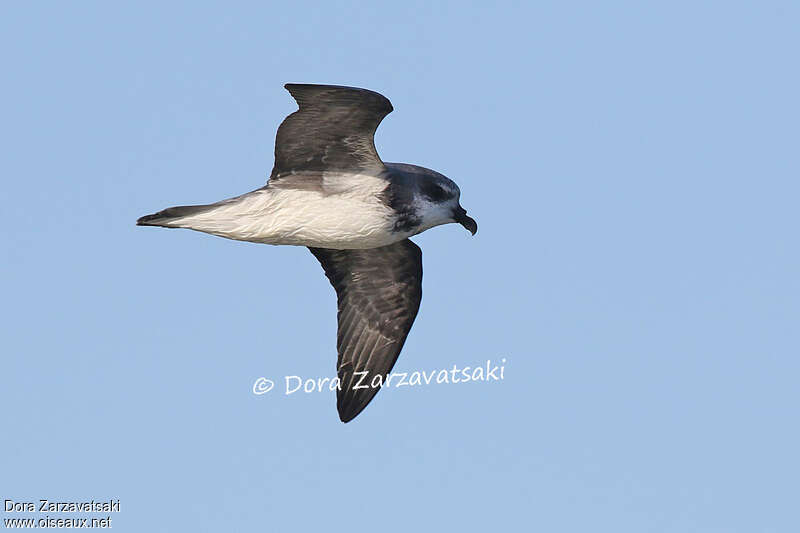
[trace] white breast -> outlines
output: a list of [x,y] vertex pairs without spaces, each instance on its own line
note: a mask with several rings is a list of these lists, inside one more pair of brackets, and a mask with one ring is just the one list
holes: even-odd
[[192,229],[232,239],[278,245],[294,245],[341,249],[370,248],[387,245],[400,240],[406,236],[392,233],[393,211],[378,199],[387,182],[368,176],[327,175],[321,189],[296,189],[280,187],[267,187],[218,204],[209,210],[174,221],[169,226]]

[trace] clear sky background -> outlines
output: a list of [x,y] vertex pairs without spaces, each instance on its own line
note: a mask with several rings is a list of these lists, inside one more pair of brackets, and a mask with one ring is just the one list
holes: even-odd
[[[2,368],[0,372],[0,498],[18,501],[121,499],[121,512],[112,516],[114,531],[183,531],[494,530],[643,532],[798,532],[800,319],[798,35],[800,9],[792,2],[611,2],[475,5],[411,1],[400,3],[106,4],[6,4],[0,17],[2,124]],[[395,109],[380,126],[375,142],[384,160],[427,165],[454,179],[481,229],[474,238],[454,224],[415,237],[424,254],[423,306],[395,370],[409,372],[506,361],[503,381],[384,390],[353,423],[339,423],[333,393],[252,393],[255,378],[331,377],[335,366],[335,296],[309,251],[236,242],[187,231],[135,227],[136,217],[173,205],[211,202],[259,188],[272,168],[275,128],[296,106],[282,86],[286,81],[364,86],[390,97]]]

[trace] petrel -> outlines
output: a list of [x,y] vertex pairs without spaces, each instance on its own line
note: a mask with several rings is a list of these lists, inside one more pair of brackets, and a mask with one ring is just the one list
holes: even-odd
[[274,167],[266,185],[251,192],[207,205],[173,207],[139,218],[136,225],[191,229],[235,240],[276,245],[306,246],[320,263],[336,293],[338,302],[337,367],[338,378],[337,407],[341,422],[352,421],[369,403],[393,368],[420,306],[422,272],[421,249],[408,238],[438,225],[457,222],[475,235],[478,226],[459,203],[460,189],[453,181],[433,170],[408,164],[382,162],[374,146],[374,133],[384,117],[394,109],[388,98],[367,89],[330,85],[288,84],[284,85],[300,108],[283,121],[276,134]]

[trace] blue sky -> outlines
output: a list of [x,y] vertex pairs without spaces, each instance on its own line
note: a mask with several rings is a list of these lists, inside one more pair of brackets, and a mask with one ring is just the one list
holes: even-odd
[[[0,498],[14,501],[120,499],[121,511],[112,517],[115,531],[226,531],[450,528],[465,531],[525,527],[533,531],[780,532],[797,530],[799,301],[798,202],[800,195],[797,5],[789,2],[551,3],[481,7],[464,3],[334,4],[294,3],[6,5],[0,18],[3,208],[2,332]],[[271,169],[275,129],[296,106],[282,86],[286,81],[364,86],[389,96],[395,108],[378,130],[376,144],[383,160],[415,163],[441,171],[461,185],[462,202],[481,226],[475,238],[454,224],[415,237],[424,254],[423,306],[395,370],[409,372],[506,361],[503,381],[384,390],[352,424],[339,423],[333,393],[253,395],[256,378],[330,377],[335,365],[335,296],[308,250],[239,243],[192,232],[134,227],[135,218],[168,206],[216,201],[260,187]]]

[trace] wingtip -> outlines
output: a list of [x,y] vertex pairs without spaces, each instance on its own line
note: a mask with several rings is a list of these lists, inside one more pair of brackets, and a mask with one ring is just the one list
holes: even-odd
[[377,98],[383,105],[385,109],[385,114],[391,113],[394,109],[389,99],[379,92],[367,88],[343,85],[305,83],[297,83],[289,82],[283,86],[300,105],[300,99],[306,100],[303,94],[306,91],[321,91],[325,90],[354,92],[363,95],[371,95],[372,98]]
[[295,90],[300,89],[306,87],[313,87],[317,86],[321,87],[325,87],[325,85],[310,84],[306,83],[289,82],[285,83],[283,87],[292,94]]
[[353,420],[363,409],[353,409],[353,405],[346,405],[338,404],[337,407],[339,418],[342,423],[347,423]]
[[350,397],[344,396],[340,398],[337,398],[337,409],[340,420],[344,423],[348,423],[360,415],[371,403],[380,388],[380,387],[374,389],[370,389],[371,394],[366,397]]

